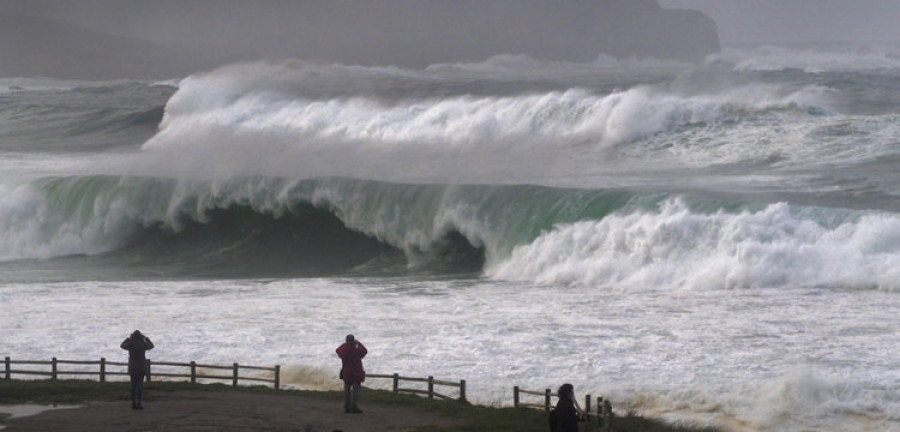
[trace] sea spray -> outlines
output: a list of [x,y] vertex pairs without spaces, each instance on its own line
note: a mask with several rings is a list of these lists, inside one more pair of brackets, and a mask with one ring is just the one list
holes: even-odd
[[738,430],[776,432],[801,430],[885,432],[900,424],[896,264],[900,179],[897,175],[897,70],[848,52],[806,67],[803,53],[787,50],[774,68],[741,67],[719,60],[704,66],[631,61],[572,64],[502,56],[480,64],[441,64],[420,70],[319,64],[303,61],[241,65],[207,72],[155,89],[157,83],[107,82],[95,86],[24,83],[1,94],[0,116],[21,113],[15,122],[0,121],[0,218],[3,222],[0,303],[1,346],[15,358],[123,359],[120,339],[138,327],[155,337],[154,360],[294,366],[330,382],[337,369],[334,347],[349,332],[363,337],[370,349],[365,367],[372,372],[467,380],[470,401],[511,405],[511,386],[543,390],[571,381],[579,392],[610,398],[616,410]]
[[488,270],[488,274],[499,279],[527,280],[550,284],[570,284],[613,287],[630,290],[664,287],[679,289],[767,288],[809,286],[833,286],[850,289],[879,289],[896,292],[900,287],[895,281],[900,258],[899,242],[892,241],[900,232],[900,218],[884,214],[862,215],[844,214],[845,221],[830,226],[802,217],[785,204],[774,204],[757,211],[703,213],[694,211],[680,199],[665,201],[657,212],[641,211],[610,215],[600,220],[558,225],[529,244],[517,246],[508,259]]
[[[543,147],[563,147],[585,143],[609,146],[626,143],[677,127],[727,118],[731,112],[765,110],[793,106],[803,107],[820,103],[813,95],[816,89],[789,91],[772,86],[749,86],[714,94],[677,94],[652,86],[638,86],[605,94],[579,89],[507,96],[463,94],[434,98],[396,99],[374,92],[370,95],[348,97],[341,95],[344,89],[336,89],[334,97],[314,85],[324,78],[314,72],[322,66],[306,65],[297,67],[255,64],[238,67],[234,66],[184,80],[167,105],[159,134],[144,145],[146,150],[183,148],[200,145],[226,149],[230,146],[254,145],[273,140],[316,150],[342,143],[373,152],[420,151],[426,145],[439,152],[528,151]],[[373,79],[385,73],[382,69],[352,69],[354,79]],[[271,71],[271,79],[264,81],[248,79],[260,69]],[[333,80],[350,79],[344,74],[338,74]],[[340,87],[337,81],[324,89]]]

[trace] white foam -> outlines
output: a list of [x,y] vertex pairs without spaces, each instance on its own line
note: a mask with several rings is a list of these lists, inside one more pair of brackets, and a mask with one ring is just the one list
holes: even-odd
[[[900,418],[900,368],[895,355],[898,299],[895,293],[786,288],[678,292],[655,286],[635,292],[600,286],[569,287],[473,280],[369,279],[352,278],[263,281],[181,281],[37,284],[7,284],[0,286],[0,326],[8,330],[3,345],[12,359],[93,359],[124,360],[128,354],[117,346],[132,330],[141,329],[157,346],[147,354],[155,361],[196,361],[205,364],[283,365],[285,383],[304,388],[332,388],[340,364],[334,352],[346,333],[355,333],[370,351],[364,362],[367,372],[453,380],[466,379],[470,401],[510,406],[513,385],[537,391],[571,381],[580,397],[587,393],[608,398],[620,416],[630,409],[671,420],[728,426],[728,430],[782,432],[803,429],[846,431],[888,431]],[[386,389],[391,381],[372,379],[366,384]]]
[[628,290],[662,286],[677,289],[708,289],[765,287],[822,286],[897,291],[900,263],[900,219],[894,215],[870,214],[831,228],[793,214],[786,204],[771,205],[761,211],[732,214],[721,212],[706,214],[693,212],[680,200],[671,200],[664,203],[659,211],[607,216],[602,220],[560,225],[528,244],[515,248],[510,258],[487,271],[491,276],[498,279],[538,281],[542,283],[615,286]]
[[[160,158],[160,164],[177,175],[226,176],[264,173],[288,176],[348,176],[400,181],[426,176],[433,181],[481,181],[499,166],[507,166],[519,177],[535,171],[531,167],[550,158],[560,161],[560,169],[581,163],[586,153],[602,153],[606,148],[629,147],[635,142],[696,126],[736,121],[748,113],[785,110],[828,109],[828,90],[813,86],[797,89],[765,84],[752,84],[710,92],[685,92],[660,86],[641,85],[606,93],[577,88],[506,95],[475,93],[434,97],[429,94],[445,85],[455,85],[444,70],[411,71],[289,64],[238,65],[183,80],[168,104],[159,133],[143,145],[147,159]],[[730,163],[736,153],[694,146],[683,155],[691,163]],[[408,98],[388,96],[405,76],[412,80]],[[753,133],[771,129],[771,123],[745,126]],[[618,164],[603,161],[592,169],[602,173]],[[746,157],[756,160],[765,147]],[[494,177],[509,179],[511,173],[505,171]],[[647,157],[640,157],[634,167],[647,163]],[[722,130],[712,129],[711,136],[722,136]],[[359,91],[347,94],[346,87]]]
[[790,69],[798,69],[808,73],[859,71],[894,71],[900,69],[900,58],[896,47],[877,46],[825,45],[801,47],[788,47],[768,45],[753,48],[735,47],[725,47],[717,59],[734,65],[737,71],[780,71]]

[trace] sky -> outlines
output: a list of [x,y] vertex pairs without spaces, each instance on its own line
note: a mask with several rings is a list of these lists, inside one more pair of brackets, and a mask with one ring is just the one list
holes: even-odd
[[[621,57],[630,55],[670,55],[681,59],[698,57],[698,52],[679,54],[689,46],[703,55],[717,48],[715,30],[706,20],[689,13],[668,13],[682,18],[667,21],[668,27],[632,17],[659,13],[655,1],[665,8],[700,10],[715,21],[719,40],[723,45],[739,43],[820,42],[900,42],[900,0],[251,0],[0,0],[0,74],[56,76],[59,70],[74,73],[71,63],[82,67],[77,76],[98,76],[99,72],[114,73],[102,63],[115,60],[132,68],[119,74],[133,75],[136,71],[165,76],[237,61],[289,58],[304,58],[359,64],[387,64],[416,67],[446,61],[481,61],[495,54],[527,54],[552,60],[588,61],[601,52]],[[105,45],[98,38],[61,37],[66,30],[46,25],[34,31],[42,19],[128,39]],[[459,6],[478,4],[478,12],[466,15]],[[32,28],[23,23],[23,16],[37,17]]]
[[900,0],[658,0],[662,6],[668,8],[684,8],[700,10],[717,22],[721,43],[816,42],[900,42]]
[[[900,14],[900,0],[657,0],[663,7],[697,9],[716,20],[723,43],[757,42],[862,41],[900,41],[900,26],[896,23]],[[77,22],[92,28],[98,28],[114,33],[144,38],[165,40],[169,34],[173,39],[179,36],[176,32],[167,32],[165,28],[180,29],[197,13],[213,14],[223,18],[216,21],[221,25],[208,29],[214,32],[234,24],[228,20],[266,20],[268,16],[278,16],[302,1],[273,1],[255,2],[268,8],[268,13],[248,14],[243,2],[237,6],[229,6],[232,2],[219,2],[222,6],[213,11],[191,10],[191,3],[170,0],[136,1],[79,0],[0,0],[0,12],[20,12],[42,15],[51,18]],[[97,13],[98,7],[84,7],[101,5],[102,13]]]
[[[99,33],[149,42],[166,49],[189,49],[206,64],[265,59],[300,58],[358,64],[385,64],[417,67],[447,61],[482,61],[496,54],[530,55],[547,60],[592,61],[601,53],[614,56],[660,56],[682,60],[697,60],[719,48],[713,23],[698,13],[662,12],[655,0],[101,0],[0,0],[0,15],[31,18],[32,25],[9,21],[22,31],[16,33],[0,28],[0,36],[7,35],[6,49],[24,60],[27,53],[42,52],[47,57],[67,56],[72,47],[58,48],[63,43],[79,48],[89,44],[73,42],[77,37],[60,37],[66,30],[59,23]],[[116,46],[126,53],[128,41],[117,40]],[[122,57],[111,49],[109,57]]]
[[[900,14],[900,0],[657,0],[662,7],[694,9],[704,12],[717,22],[722,43],[765,42],[860,41],[900,41],[900,26],[896,23]],[[0,13],[24,13],[70,22],[109,33],[165,42],[177,42],[185,37],[186,29],[213,33],[239,27],[247,29],[249,23],[261,24],[262,28],[296,11],[303,1],[269,0],[250,2],[221,1],[213,11],[203,7],[204,3],[172,0],[133,1],[87,0],[0,0]],[[206,28],[197,28],[198,16],[215,18],[206,20]],[[284,39],[272,38],[267,43],[274,47],[286,43]],[[260,31],[260,34],[247,34],[245,40],[250,41],[268,34]],[[229,40],[230,47],[241,49],[240,40]],[[571,2],[602,0],[567,0]],[[283,30],[290,33],[290,25]],[[439,0],[448,4],[452,0]]]

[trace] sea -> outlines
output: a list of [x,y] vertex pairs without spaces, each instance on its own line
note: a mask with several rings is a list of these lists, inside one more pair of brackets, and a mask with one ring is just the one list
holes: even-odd
[[[137,328],[154,340],[153,361],[281,366],[284,385],[304,389],[339,389],[337,347],[352,333],[370,350],[363,363],[369,373],[466,381],[469,401],[494,406],[513,405],[513,387],[539,391],[572,382],[579,399],[588,394],[610,400],[618,416],[634,413],[678,424],[721,427],[724,431],[900,431],[900,44],[794,45],[728,46],[702,64],[601,57],[590,63],[549,62],[521,56],[497,56],[482,62],[437,64],[419,69],[349,65],[299,59],[235,64],[164,80],[71,81],[37,77],[0,78],[0,356],[33,360],[125,360],[119,343]],[[369,379],[367,385],[388,389],[390,380]]]

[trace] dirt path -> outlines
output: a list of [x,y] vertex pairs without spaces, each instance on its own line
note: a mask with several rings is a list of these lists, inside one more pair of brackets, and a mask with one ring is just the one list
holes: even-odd
[[287,431],[311,432],[406,431],[413,427],[432,425],[439,426],[457,424],[456,420],[402,406],[360,403],[364,414],[344,414],[341,401],[295,396],[285,396],[239,392],[159,392],[149,397],[144,404],[144,410],[132,410],[128,401],[90,403],[78,408],[50,410],[33,416],[12,418],[0,422],[3,432],[38,431],[107,432],[154,431],[196,432],[215,431]]

